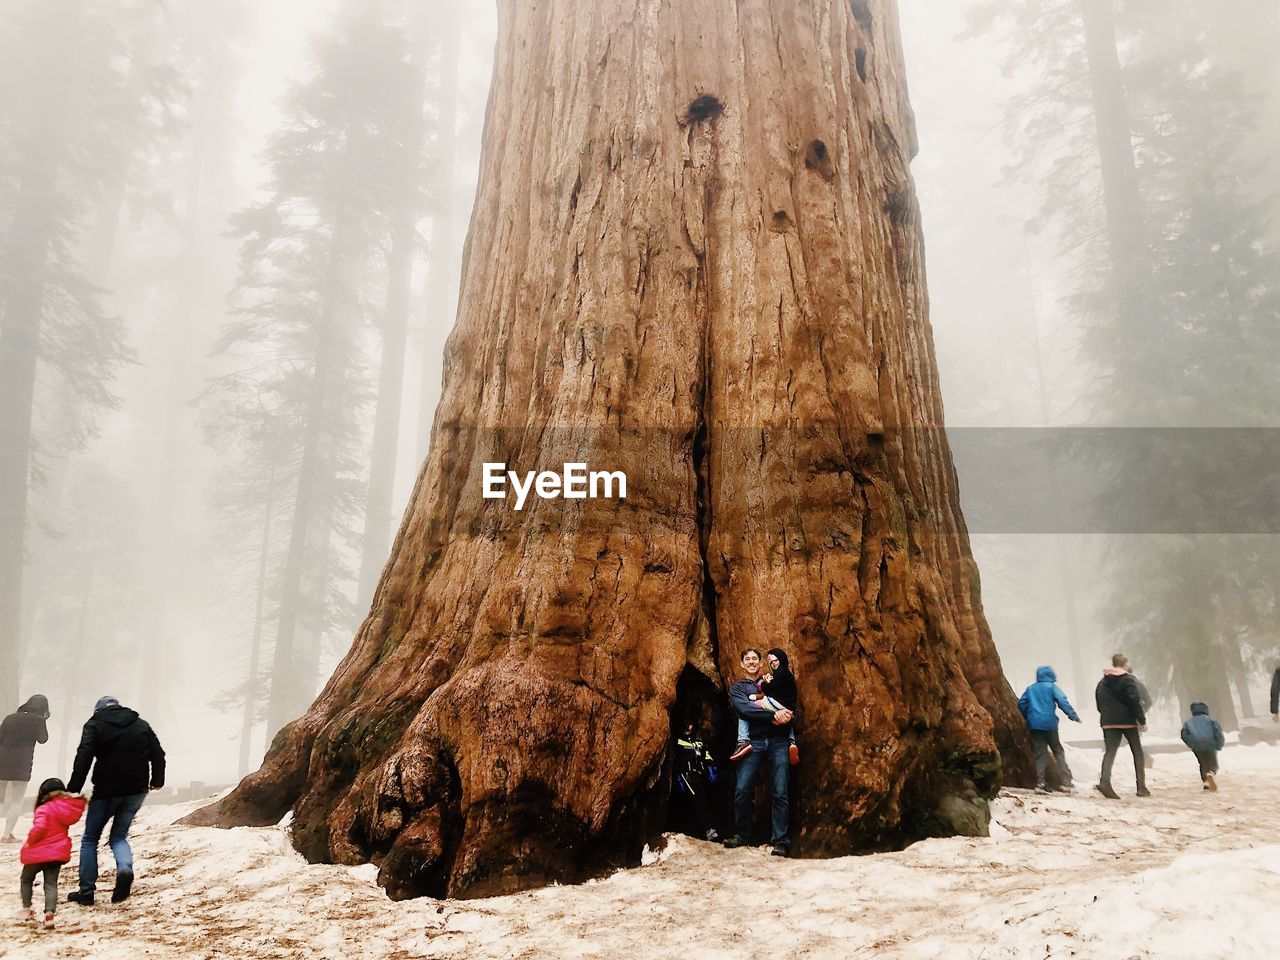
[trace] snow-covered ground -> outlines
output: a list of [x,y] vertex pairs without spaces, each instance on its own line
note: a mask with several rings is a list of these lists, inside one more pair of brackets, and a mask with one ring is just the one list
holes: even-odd
[[[404,960],[411,958],[743,958],[1025,958],[1273,958],[1280,933],[1280,748],[1262,745],[1224,751],[1220,793],[1202,792],[1191,754],[1161,755],[1148,780],[1155,796],[1143,801],[1132,796],[1132,769],[1121,756],[1115,782],[1124,799],[1109,802],[1094,794],[1041,796],[1018,790],[1000,796],[991,838],[932,840],[898,853],[831,860],[779,860],[763,850],[733,850],[676,836],[644,865],[582,886],[557,887],[481,901],[388,901],[373,881],[374,869],[307,865],[291,848],[282,829],[192,830],[169,824],[191,806],[146,808],[134,836],[138,878],[132,900],[86,909],[64,904],[54,932],[37,932],[8,919],[0,937],[0,956],[7,960],[181,958],[294,958]],[[1095,781],[1100,754],[1070,750],[1069,758],[1081,784]],[[17,907],[17,848],[6,847],[10,896]],[[73,864],[64,870],[63,896],[75,877]]]

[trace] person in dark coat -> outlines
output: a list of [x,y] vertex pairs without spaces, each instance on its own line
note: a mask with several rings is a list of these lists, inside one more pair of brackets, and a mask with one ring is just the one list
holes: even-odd
[[44,695],[35,695],[0,723],[0,807],[3,811],[5,822],[3,843],[18,843],[14,830],[21,811],[21,803],[32,774],[35,745],[48,742],[47,721],[50,715],[48,700]]
[[1056,684],[1056,674],[1051,666],[1039,666],[1037,670],[1035,683],[1027,687],[1019,701],[1019,708],[1027,724],[1029,736],[1033,745],[1038,792],[1048,792],[1046,777],[1048,754],[1053,753],[1060,775],[1059,789],[1064,792],[1072,792],[1073,779],[1058,732],[1059,722],[1057,712],[1060,708],[1073,722],[1080,723],[1080,718],[1061,689]]
[[[799,701],[798,686],[790,667],[788,654],[780,648],[773,648],[767,652],[765,657],[771,671],[761,684],[761,691],[776,702],[780,703],[787,709],[794,713],[798,711]],[[789,762],[793,767],[799,763],[799,755],[794,723],[791,728],[789,751]]]
[[1146,716],[1138,683],[1131,673],[1127,656],[1121,652],[1112,656],[1112,666],[1104,670],[1104,675],[1096,687],[1095,698],[1104,737],[1104,752],[1100,780],[1094,789],[1111,799],[1119,799],[1111,784],[1111,775],[1116,753],[1122,740],[1128,741],[1134,760],[1137,797],[1149,797],[1150,793],[1145,784],[1145,764],[1140,735],[1146,728]]
[[1216,791],[1217,787],[1215,776],[1218,771],[1218,752],[1225,747],[1225,736],[1220,724],[1210,716],[1208,706],[1203,702],[1198,701],[1191,704],[1191,716],[1184,725],[1181,732],[1181,739],[1193,752],[1199,764],[1201,779],[1205,790]]
[[676,798],[682,798],[689,806],[694,824],[695,836],[717,843],[721,838],[714,826],[714,818],[710,795],[710,784],[715,780],[715,768],[711,757],[697,730],[696,724],[691,720],[675,741],[675,764],[673,783]]
[[1278,666],[1273,675],[1270,691],[1270,709],[1272,716],[1273,723],[1280,723],[1280,666]]
[[86,816],[79,861],[79,889],[68,896],[68,901],[87,906],[94,904],[98,868],[97,849],[104,828],[111,823],[108,841],[116,862],[116,880],[111,902],[120,902],[129,896],[134,878],[132,852],[126,838],[133,820],[143,804],[149,789],[158,790],[164,786],[165,754],[152,728],[133,710],[122,707],[114,697],[103,697],[96,702],[93,716],[85,723],[67,789],[72,793],[80,793],[93,765],[93,791]]

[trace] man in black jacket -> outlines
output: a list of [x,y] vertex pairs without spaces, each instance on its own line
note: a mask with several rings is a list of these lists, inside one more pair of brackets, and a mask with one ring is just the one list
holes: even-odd
[[1272,715],[1273,723],[1280,723],[1280,666],[1278,666],[1274,673],[1271,685],[1270,694],[1270,710]]
[[80,793],[93,763],[93,793],[87,809],[79,862],[79,889],[68,896],[68,901],[91,907],[94,903],[98,867],[97,848],[103,831],[110,820],[111,826],[108,841],[116,862],[116,880],[111,902],[120,902],[129,896],[133,881],[133,859],[127,837],[132,822],[145,800],[148,788],[157,790],[164,786],[165,754],[152,728],[134,711],[121,706],[115,698],[103,697],[97,701],[93,716],[85,723],[67,789],[72,793]]
[[789,850],[789,797],[788,793],[790,732],[794,714],[788,708],[773,712],[752,700],[750,695],[759,693],[757,682],[762,663],[760,652],[749,648],[740,658],[746,677],[734,684],[730,691],[731,706],[737,716],[748,721],[749,739],[753,748],[739,763],[735,788],[735,836],[725,841],[726,848],[747,845],[751,833],[753,796],[756,777],[763,762],[769,764],[772,790],[772,854],[787,857]]
[[1111,785],[1111,774],[1116,754],[1122,739],[1128,741],[1134,760],[1137,797],[1149,797],[1150,793],[1145,784],[1145,766],[1139,731],[1147,728],[1142,694],[1137,681],[1130,672],[1127,655],[1117,652],[1112,658],[1112,666],[1104,670],[1104,675],[1096,687],[1095,698],[1103,732],[1105,749],[1099,784],[1094,787],[1107,798],[1119,799]]

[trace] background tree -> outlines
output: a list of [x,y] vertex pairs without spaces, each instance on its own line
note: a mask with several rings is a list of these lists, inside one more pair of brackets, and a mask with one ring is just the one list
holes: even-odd
[[[413,185],[418,165],[406,161],[406,103],[421,102],[421,86],[402,27],[384,22],[373,6],[347,11],[335,31],[314,43],[315,74],[290,93],[286,123],[272,138],[265,155],[271,171],[267,199],[236,214],[232,226],[242,245],[235,314],[216,348],[230,370],[212,383],[209,418],[240,461],[241,493],[228,499],[246,509],[263,534],[252,541],[271,549],[270,525],[277,517],[289,527],[281,553],[260,569],[280,569],[267,706],[268,729],[272,732],[303,708],[315,691],[322,638],[351,628],[351,565],[366,492],[364,465],[368,448],[366,409],[372,398],[369,355],[374,321],[386,300],[386,284],[369,280],[385,275],[398,203],[417,205]],[[265,580],[258,576],[258,609],[264,607]],[[261,481],[265,466],[272,481]]]
[[[1152,498],[1168,505],[1190,534],[1201,519],[1193,514],[1204,493],[1193,485],[1214,449],[1189,433],[1161,440],[1151,429],[1270,426],[1276,403],[1276,312],[1280,265],[1270,244],[1274,196],[1259,188],[1267,164],[1246,146],[1259,96],[1215,54],[1195,4],[1109,1],[1000,0],[976,6],[980,23],[1004,25],[1011,69],[1028,71],[1033,89],[1009,108],[1023,170],[1039,180],[1045,201],[1038,222],[1056,227],[1064,260],[1072,265],[1074,289],[1067,303],[1080,324],[1082,353],[1097,375],[1089,394],[1090,422],[1146,430],[1119,433],[1100,469],[1108,481],[1100,499],[1103,526],[1121,530],[1130,517],[1149,516]],[[1242,660],[1276,640],[1244,625],[1264,621],[1256,605],[1275,601],[1255,586],[1256,545],[1224,534],[1236,520],[1221,507],[1203,535],[1171,538],[1154,534],[1114,538],[1106,551],[1114,574],[1102,614],[1116,644],[1132,647],[1152,691],[1173,693],[1182,701],[1206,697],[1230,726],[1237,722],[1232,687],[1242,704],[1251,699]],[[1169,450],[1159,490],[1146,486],[1153,446]]]
[[[426,0],[408,3],[406,20],[403,24],[406,61],[402,75],[389,84],[397,99],[386,108],[400,112],[398,118],[388,121],[387,176],[403,190],[391,209],[385,305],[380,323],[378,383],[360,558],[357,610],[362,614],[367,610],[389,547],[394,524],[393,505],[405,365],[413,287],[413,268],[419,248],[419,224],[423,207],[423,149],[427,131],[423,100],[427,92],[426,66],[432,11]],[[442,32],[437,35],[441,61],[453,60],[456,75],[457,39]]]
[[32,689],[47,693],[58,719],[51,729],[57,734],[58,770],[70,769],[81,712],[106,692],[125,698],[136,690],[136,671],[132,669],[133,659],[139,652],[135,634],[147,601],[140,583],[140,509],[129,484],[94,461],[78,457],[69,468],[59,512],[62,527],[47,542],[53,566],[70,589],[56,591],[42,603],[33,628],[31,664],[27,674]]
[[82,264],[81,243],[95,207],[127,181],[141,143],[169,121],[165,108],[168,74],[148,61],[137,42],[149,22],[150,4],[57,0],[18,4],[0,25],[0,90],[24,90],[0,123],[0,339],[0,704],[16,699],[21,666],[23,576],[32,524],[30,491],[45,477],[47,458],[62,456],[94,434],[100,412],[116,403],[110,383],[130,357],[120,320],[109,315]]
[[[663,823],[671,713],[714,708],[746,647],[788,646],[798,669],[810,776],[797,797],[798,853],[829,854],[986,827],[986,804],[1002,777],[1027,782],[1026,736],[983,618],[945,437],[927,319],[919,222],[907,164],[915,148],[893,4],[655,5],[581,0],[568,6],[504,5],[478,201],[431,450],[364,627],[312,709],[278,735],[262,769],[192,822],[271,823],[292,808],[294,842],[311,860],[376,861],[391,895],[473,895],[582,875],[607,863],[634,859]],[[629,475],[626,500],[539,500],[520,511],[480,495],[481,464],[498,460],[524,471],[582,461]]]

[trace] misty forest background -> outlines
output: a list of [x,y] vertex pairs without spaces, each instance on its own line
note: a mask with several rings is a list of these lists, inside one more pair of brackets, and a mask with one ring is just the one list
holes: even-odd
[[[37,773],[67,772],[80,725],[98,696],[112,693],[155,724],[170,754],[174,780],[228,781],[256,766],[273,732],[305,709],[349,643],[366,609],[426,448],[456,296],[478,159],[495,28],[494,0],[0,0],[0,711],[39,691],[52,700],[52,746],[37,753]],[[1203,3],[1196,0],[899,0],[921,151],[913,166],[924,214],[933,322],[949,428],[1280,427],[1280,57],[1280,2]],[[1123,647],[1159,703],[1152,720],[1164,734],[1190,698],[1207,699],[1226,727],[1265,711],[1266,684],[1280,648],[1280,551],[1274,535],[1096,533],[1084,518],[1054,517],[1037,533],[973,527],[986,610],[1010,680],[1019,690],[1046,661],[1079,707],[1089,708],[1104,654]],[[1055,484],[1046,464],[1043,475],[1005,477],[1012,484]],[[1134,497],[1119,473],[1101,496]]]

